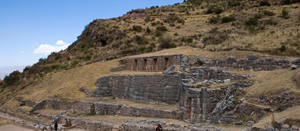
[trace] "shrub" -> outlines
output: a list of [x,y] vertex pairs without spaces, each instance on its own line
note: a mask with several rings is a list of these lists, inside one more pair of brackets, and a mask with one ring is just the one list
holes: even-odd
[[235,21],[236,20],[234,16],[232,15],[228,16],[223,17],[221,21],[223,22],[221,23],[227,23],[228,22]]
[[299,3],[300,1],[298,0],[281,0],[281,2],[279,2],[283,5],[287,5],[295,3]]
[[257,13],[257,15],[256,13],[254,17],[257,19],[259,19],[263,18],[263,15],[259,13]]
[[175,31],[174,36],[178,36],[178,33],[176,32]]
[[274,19],[270,18],[270,19],[264,21],[264,24],[267,25],[277,25],[278,24]]
[[191,38],[189,38],[185,41],[188,43],[193,43],[193,39]]
[[227,3],[229,7],[233,7],[241,5],[240,1],[234,0],[229,0]]
[[286,19],[290,18],[289,13],[285,8],[282,10],[282,15],[281,16],[282,18]]
[[186,1],[196,6],[200,6],[202,4],[202,0],[188,0]]
[[152,32],[150,28],[148,26],[146,29],[146,33],[150,34]]
[[162,36],[163,34],[161,31],[157,30],[155,32],[155,36],[158,37]]
[[167,28],[163,25],[159,26],[156,28],[156,30],[164,32],[167,31]]
[[286,46],[284,45],[283,45],[278,49],[282,52],[284,52],[286,50]]
[[134,31],[140,32],[144,30],[143,29],[141,26],[133,25],[132,28],[133,32]]
[[4,81],[5,85],[16,85],[19,81],[21,77],[21,73],[17,70],[15,71],[14,71],[7,76],[5,76]]
[[269,16],[274,16],[276,14],[274,12],[266,10],[263,10],[263,14]]
[[228,39],[228,35],[225,33],[220,33],[217,35],[210,35],[203,38],[203,43],[206,45],[217,45],[221,43],[227,39]]
[[214,16],[210,18],[209,18],[208,22],[211,24],[215,24],[219,22],[220,18],[219,14],[218,16]]
[[299,11],[298,17],[299,23],[300,21],[300,13]]
[[261,2],[260,0],[259,6],[271,6],[270,2],[267,0],[262,0]]
[[159,41],[159,47],[160,49],[173,48],[177,46],[173,43],[172,44],[172,40],[173,39],[169,38],[160,37],[158,41]]
[[136,35],[134,39],[135,39],[136,43],[140,45],[143,44],[147,44],[148,42],[146,38]]
[[223,9],[221,7],[217,7],[212,11],[216,14],[219,14],[223,12]]
[[251,18],[245,22],[246,26],[251,27],[259,26],[258,25],[259,23],[257,18],[253,17]]
[[214,5],[210,6],[209,6],[206,12],[206,14],[211,14],[212,13],[219,14],[223,12],[223,9],[221,7]]

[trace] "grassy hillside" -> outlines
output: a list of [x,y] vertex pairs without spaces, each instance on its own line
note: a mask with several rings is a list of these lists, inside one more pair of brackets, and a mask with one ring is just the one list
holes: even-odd
[[[300,45],[299,41],[300,35],[300,21],[299,0],[228,0],[222,1],[212,0],[208,1],[200,0],[188,0],[185,2],[167,6],[154,6],[144,9],[138,9],[130,11],[122,17],[102,20],[98,19],[93,21],[87,25],[81,35],[79,35],[77,40],[65,50],[57,53],[52,53],[45,59],[40,59],[37,63],[30,67],[26,67],[23,73],[16,71],[12,73],[2,81],[0,79],[1,104],[14,101],[18,99],[41,100],[45,98],[51,98],[55,96],[62,99],[81,99],[85,97],[78,89],[83,86],[91,89],[95,88],[95,80],[101,76],[109,75],[109,68],[117,65],[117,58],[134,55],[146,55],[157,54],[180,53],[190,55],[200,55],[210,58],[222,58],[230,56],[235,56],[241,58],[253,53],[257,54],[261,57],[268,56],[288,57],[292,58],[300,55]],[[298,74],[283,71],[278,73],[285,73],[289,76]],[[275,73],[260,77],[264,78],[277,73]],[[294,90],[294,86],[288,89]],[[253,91],[257,88],[253,86]]]

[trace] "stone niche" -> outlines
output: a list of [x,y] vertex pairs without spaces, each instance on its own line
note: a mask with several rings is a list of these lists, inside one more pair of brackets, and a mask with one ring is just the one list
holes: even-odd
[[139,71],[156,72],[163,71],[169,68],[170,66],[175,65],[180,65],[181,63],[181,59],[182,55],[180,54],[175,54],[173,55],[164,55],[154,56],[138,57],[134,57],[123,59],[119,61],[120,65],[126,66],[125,67],[125,69],[133,71]]

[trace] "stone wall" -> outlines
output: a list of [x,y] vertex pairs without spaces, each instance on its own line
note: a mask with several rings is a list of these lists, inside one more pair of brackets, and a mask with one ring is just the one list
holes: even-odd
[[248,70],[260,71],[263,70],[268,71],[278,69],[287,69],[291,67],[292,63],[287,59],[268,58],[264,58],[258,59],[256,55],[249,55],[248,59],[238,59],[235,57],[230,57],[226,59],[218,59],[220,60],[214,59],[208,59],[204,60],[203,65],[205,67],[219,67],[231,69]]
[[[176,65],[180,65],[181,63],[181,54],[176,54],[172,55],[166,55],[154,56],[136,57],[132,57],[124,59],[123,59],[119,61],[121,66],[125,66],[127,68],[122,68],[120,69],[125,69],[133,71],[151,71],[149,72],[161,71],[166,70],[169,66]],[[115,70],[114,68],[113,70]]]
[[194,88],[187,88],[185,92],[184,90],[183,93],[185,93],[185,97],[184,95],[183,98],[184,103],[182,103],[184,108],[184,113],[183,118],[186,120],[191,122],[192,123],[206,122],[207,119],[208,121],[208,116],[213,110],[216,106],[217,103],[224,97],[226,92],[225,89],[218,89],[206,91],[208,90],[204,87],[200,88],[202,89]]
[[181,74],[171,75],[167,75],[161,74],[163,75],[130,75],[110,76],[102,77],[98,79],[96,83],[98,89],[94,91],[93,96],[112,96],[125,99],[136,100],[151,102],[160,102],[170,104],[176,104],[180,102],[179,98],[182,84],[181,83]]
[[208,68],[196,67],[192,67],[191,69],[190,67],[191,74],[192,72],[193,78],[197,81],[201,81],[214,79],[215,80],[222,80],[229,79],[233,81],[238,81],[243,80],[248,78],[250,76],[242,75],[235,75],[231,73],[227,72],[224,72],[221,70],[220,69],[216,70]]
[[31,111],[32,112],[42,109],[66,110],[72,109],[75,110],[84,111],[88,113],[90,112],[90,109],[93,104],[95,105],[95,114],[98,115],[116,115],[127,116],[142,117],[163,118],[178,119],[182,119],[182,112],[178,110],[165,110],[149,108],[137,107],[132,107],[125,105],[100,102],[79,101],[67,101],[49,100],[45,100],[43,101],[42,101],[36,105],[34,107]]

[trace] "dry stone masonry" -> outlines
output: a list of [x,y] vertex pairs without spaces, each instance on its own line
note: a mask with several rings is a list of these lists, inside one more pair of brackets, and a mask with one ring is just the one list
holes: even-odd
[[[191,123],[195,123],[194,126],[185,127],[178,124],[166,123],[162,121],[143,120],[139,121],[127,121],[117,127],[119,131],[154,131],[157,124],[164,125],[166,131],[191,131],[214,130],[221,130],[213,127],[202,127],[201,123],[218,123],[242,125],[252,125],[264,116],[268,112],[270,112],[270,108],[264,108],[249,104],[238,97],[247,94],[244,89],[256,83],[247,79],[253,76],[243,75],[236,75],[227,72],[223,72],[221,69],[234,69],[241,70],[266,71],[291,68],[294,69],[300,67],[300,58],[292,61],[286,59],[268,58],[263,58],[259,59],[255,54],[249,55],[247,59],[238,59],[235,57],[230,57],[226,59],[208,59],[198,56],[188,56],[180,54],[172,55],[149,56],[139,57],[131,57],[120,60],[120,66],[111,69],[110,71],[115,72],[125,70],[144,72],[162,72],[162,74],[148,75],[114,75],[101,77],[96,81],[97,89],[92,91],[81,86],[80,91],[85,92],[87,96],[96,97],[105,97],[109,96],[119,99],[124,99],[164,104],[178,105],[178,110],[166,110],[150,108],[132,107],[125,104],[115,104],[103,102],[79,101],[62,101],[54,99],[44,100],[40,102],[24,101],[20,101],[20,106],[31,106],[30,114],[35,114],[37,110],[45,109],[62,110],[67,110],[55,116],[42,115],[47,118],[55,118],[62,124],[65,120],[70,126],[73,125],[88,130],[113,130],[116,128],[113,123],[107,122],[87,120],[66,116],[64,114],[71,109],[84,112],[89,115],[111,115],[141,117],[162,118],[182,120]],[[275,95],[269,97],[261,95],[259,99],[251,99],[254,103],[274,105],[279,105],[278,111],[284,110],[291,106],[299,104],[299,98],[287,92]],[[300,125],[294,123],[300,120],[289,119],[276,122],[277,126],[271,129],[289,129],[296,130]],[[211,84],[229,83],[221,88],[210,89]],[[18,112],[25,114],[26,112],[19,107]],[[214,69],[210,67],[216,67],[220,69]]]

